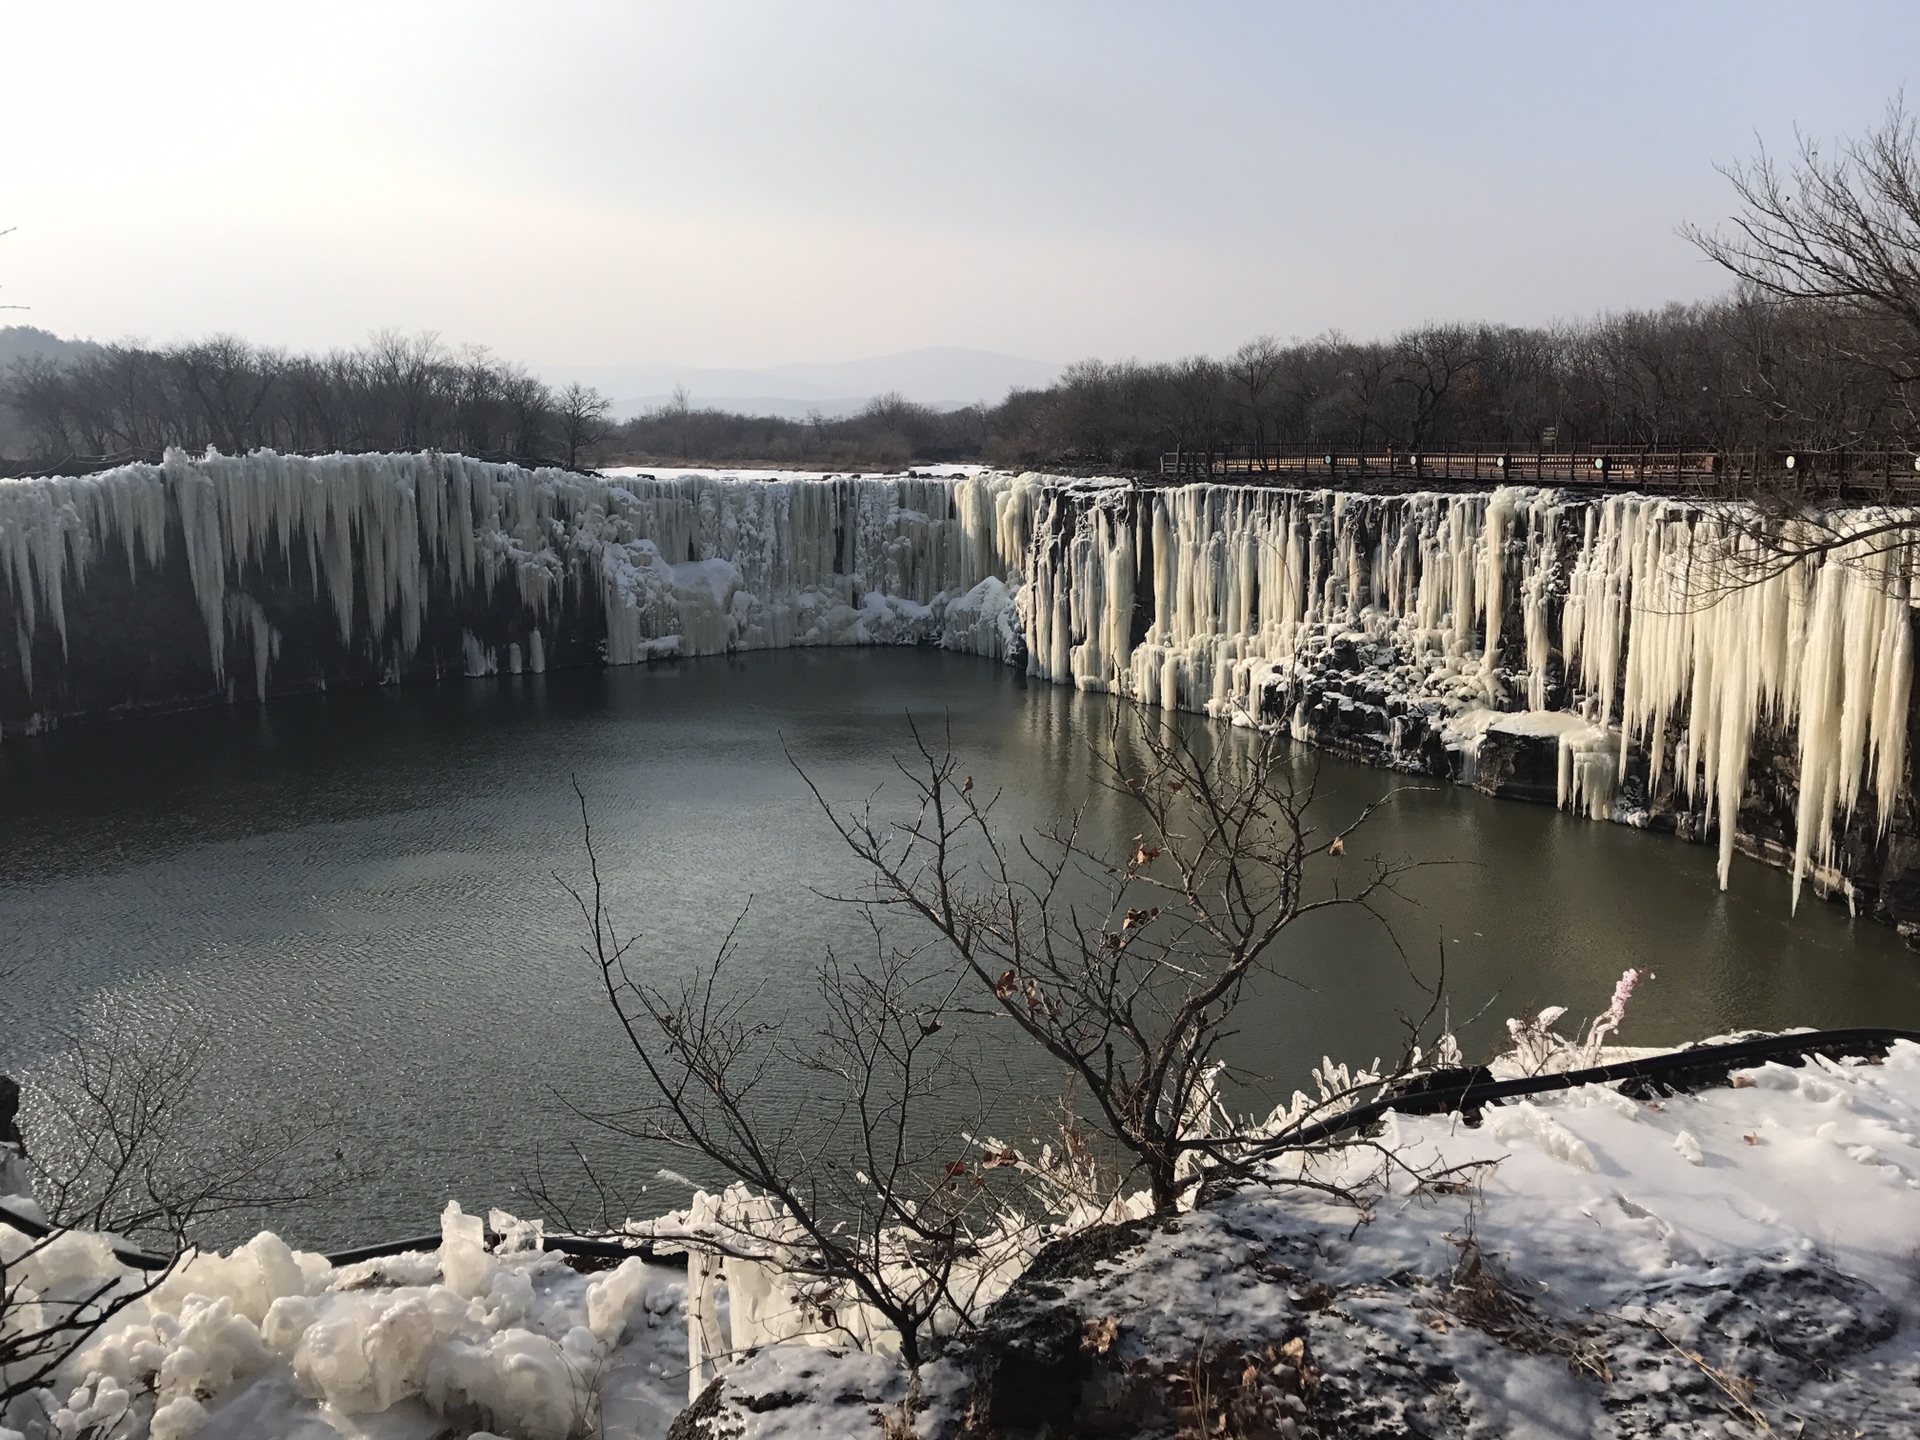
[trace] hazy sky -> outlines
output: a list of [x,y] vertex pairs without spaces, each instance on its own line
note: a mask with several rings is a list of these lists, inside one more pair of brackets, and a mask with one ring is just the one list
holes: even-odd
[[1723,283],[1672,230],[1677,221],[1722,218],[1730,195],[1712,166],[1791,139],[1794,123],[1825,137],[1871,125],[1920,57],[1920,3],[1282,3],[963,3],[485,3],[197,3],[0,0],[0,229],[0,299],[32,306],[8,318],[68,334],[162,340],[219,329],[300,348],[355,343],[377,326],[428,329],[534,363],[657,360],[740,367],[961,344],[1050,359],[1220,351],[1260,332],[1377,334],[1431,318],[1530,321],[1717,293]]

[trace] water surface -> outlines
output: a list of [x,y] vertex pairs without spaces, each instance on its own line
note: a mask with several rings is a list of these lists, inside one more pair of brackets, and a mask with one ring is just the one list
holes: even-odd
[[[619,917],[643,933],[641,960],[668,975],[708,955],[749,899],[739,962],[798,1036],[818,1011],[812,976],[824,948],[858,943],[857,917],[810,892],[846,888],[859,877],[790,764],[789,754],[837,798],[896,794],[908,714],[948,727],[976,783],[1003,791],[1008,822],[1039,826],[1086,802],[1094,840],[1117,846],[1140,826],[1095,786],[1088,745],[1105,727],[1108,701],[1035,682],[987,660],[912,650],[796,652],[353,693],[64,731],[0,747],[0,971],[8,972],[0,1064],[30,1079],[60,1035],[106,1005],[198,1028],[235,1114],[334,1114],[342,1179],[276,1225],[306,1244],[358,1242],[428,1228],[446,1198],[513,1205],[538,1151],[599,1142],[575,1111],[644,1094],[554,872],[578,879],[583,864],[573,778],[587,791]],[[1597,1012],[1623,967],[1651,969],[1622,1040],[1657,1044],[1745,1026],[1920,1025],[1920,964],[1891,931],[1818,901],[1789,916],[1785,876],[1737,858],[1730,892],[1716,890],[1713,851],[1442,785],[1400,792],[1349,851],[1436,863],[1409,876],[1388,915],[1404,957],[1372,918],[1340,912],[1305,925],[1284,950],[1289,983],[1269,982],[1249,1001],[1236,1058],[1273,1079],[1266,1098],[1280,1099],[1322,1055],[1364,1060],[1398,1045],[1398,1012],[1424,1005],[1405,963],[1431,976],[1444,954],[1449,1005],[1470,1051],[1496,1045],[1502,1019],[1552,1002]],[[1318,779],[1332,821],[1404,781],[1325,758]],[[611,1163],[636,1214],[677,1204],[683,1193],[652,1179],[661,1155]],[[1014,1051],[996,1061],[995,1083],[1030,1100],[1058,1087],[1043,1063]]]

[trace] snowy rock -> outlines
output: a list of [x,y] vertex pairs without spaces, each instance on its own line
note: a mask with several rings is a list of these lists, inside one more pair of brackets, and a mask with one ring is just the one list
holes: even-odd
[[[1408,1163],[1487,1165],[1474,1194],[1453,1195],[1404,1178],[1359,1212],[1284,1184],[1301,1162],[1277,1164],[1270,1185],[1251,1185],[1176,1220],[1090,1230],[1050,1247],[993,1311],[961,1361],[969,1388],[923,1416],[921,1433],[951,1434],[970,1413],[1009,1437],[1056,1433],[1146,1433],[1188,1425],[1196,1385],[1241,1434],[1641,1437],[1718,1433],[1733,1396],[1778,1433],[1920,1433],[1920,1280],[1901,1261],[1920,1222],[1920,1189],[1901,1171],[1855,1181],[1846,1152],[1876,1135],[1883,1151],[1920,1137],[1920,1046],[1899,1043],[1881,1064],[1766,1066],[1729,1087],[1648,1105],[1589,1088],[1492,1109],[1477,1130],[1449,1117],[1400,1117],[1390,1134]],[[1356,1183],[1370,1162],[1359,1149],[1311,1172],[1316,1183]]]

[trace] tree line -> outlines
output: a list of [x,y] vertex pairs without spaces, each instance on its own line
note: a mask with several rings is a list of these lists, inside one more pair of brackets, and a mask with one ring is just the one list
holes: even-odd
[[1905,448],[1919,436],[1913,386],[1861,360],[1885,344],[1885,322],[1828,303],[1773,297],[1748,284],[1728,298],[1542,327],[1425,325],[1383,341],[1356,341],[1335,333],[1304,341],[1253,340],[1224,358],[1197,356],[1171,362],[1089,360],[1071,365],[1052,386],[1013,391],[999,405],[940,412],[888,395],[847,419],[800,421],[695,408],[681,401],[614,427],[605,446],[625,457],[643,461],[891,466],[979,458],[1007,467],[1154,469],[1162,452],[1218,450],[1230,445],[1351,449],[1600,444],[1698,448]]
[[15,361],[0,383],[0,394],[30,462],[55,465],[77,457],[157,457],[168,445],[236,454],[265,447],[295,454],[437,449],[529,463],[582,464],[606,433],[610,403],[598,392],[578,384],[557,388],[479,348],[454,352],[433,336],[381,332],[360,348],[317,355],[292,354],[225,335],[158,348],[129,343],[87,346],[77,357],[31,356]]
[[79,359],[16,361],[1,390],[32,460],[155,454],[168,445],[240,453],[263,446],[291,453],[436,449],[570,468],[613,461],[884,469],[929,462],[983,460],[1014,467],[1154,469],[1162,452],[1217,450],[1230,445],[1415,450],[1467,445],[1614,444],[1665,447],[1906,447],[1915,441],[1914,387],[1862,363],[1864,322],[1827,303],[1772,298],[1751,287],[1725,299],[1543,327],[1429,324],[1382,341],[1255,339],[1229,355],[1158,362],[1088,360],[1069,366],[1055,385],[1014,391],[998,404],[941,411],[885,394],[853,416],[796,420],[698,406],[685,396],[615,425],[605,396],[578,384],[558,389],[481,351],[452,352],[430,336],[378,335],[363,348],[316,356],[287,354],[225,336],[163,348],[99,345]]
[[989,417],[1001,462],[1152,468],[1161,452],[1248,446],[1419,450],[1466,446],[1638,445],[1714,449],[1784,446],[1818,448],[1903,445],[1916,432],[1908,389],[1855,363],[1856,326],[1833,310],[1742,292],[1726,299],[1550,326],[1429,325],[1377,342],[1357,342],[1336,334],[1289,343],[1257,338],[1225,358],[1195,357],[1167,364],[1082,362],[1047,389],[1014,394]]

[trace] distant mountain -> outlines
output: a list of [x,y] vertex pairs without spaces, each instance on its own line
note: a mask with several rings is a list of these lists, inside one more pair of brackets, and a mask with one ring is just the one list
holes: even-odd
[[18,360],[41,357],[63,362],[84,358],[101,348],[92,342],[64,339],[44,330],[28,326],[0,326],[0,371]]
[[[0,380],[4,378],[15,362],[28,359],[44,358],[62,363],[83,358],[100,348],[90,342],[63,339],[47,331],[28,326],[0,326]],[[30,448],[28,438],[12,408],[0,401],[0,460],[24,458]]]
[[756,370],[693,367],[665,363],[618,365],[557,365],[536,367],[541,377],[559,385],[576,381],[594,386],[614,399],[617,412],[627,416],[667,402],[676,387],[684,388],[691,403],[755,414],[773,414],[801,418],[814,408],[829,416],[855,412],[874,396],[896,391],[909,400],[939,408],[998,403],[1011,388],[1045,385],[1058,376],[1061,366],[993,352],[955,347],[934,347],[843,362],[798,362]]
[[877,395],[893,391],[920,403],[998,403],[1014,387],[1035,387],[1051,383],[1059,375],[1062,366],[992,352],[954,347],[933,347],[852,361],[799,363],[769,367],[770,373],[843,394]]

